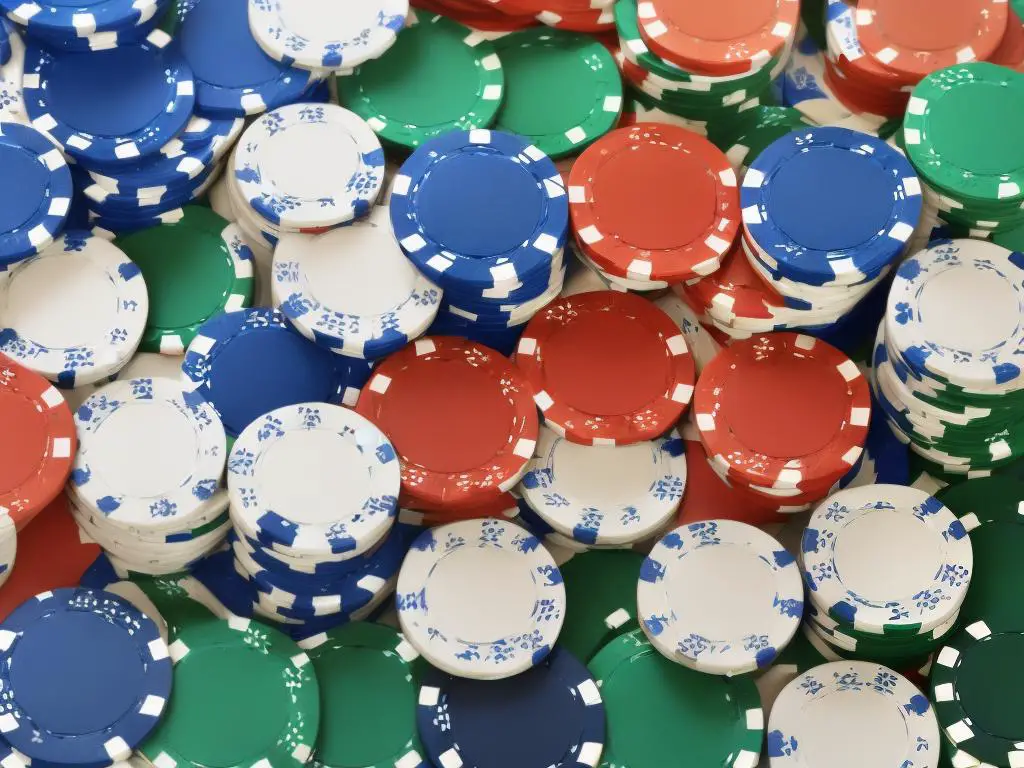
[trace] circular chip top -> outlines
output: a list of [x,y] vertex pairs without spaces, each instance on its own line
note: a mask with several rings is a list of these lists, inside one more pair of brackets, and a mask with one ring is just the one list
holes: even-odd
[[777,333],[736,341],[724,349],[705,367],[693,398],[697,429],[709,456],[724,471],[752,480],[755,484],[780,489],[794,489],[824,481],[835,482],[858,462],[867,436],[871,413],[870,387],[855,363],[834,347],[812,337],[793,333]]
[[686,489],[686,458],[682,438],[673,430],[664,437],[629,445],[612,447],[580,445],[559,437],[550,429],[542,428],[536,451],[537,458],[533,459],[518,489],[526,502],[557,531],[587,545],[626,545],[649,538],[661,531],[674,516]]
[[598,445],[623,445],[652,439],[666,433],[678,420],[690,402],[695,376],[694,364],[680,330],[665,313],[643,298],[630,294],[603,291],[580,294],[554,302],[531,320],[517,347],[516,365],[524,372],[534,392],[534,398],[549,427],[574,442]]
[[26,3],[19,0],[3,0],[0,4],[0,9],[12,20],[31,29],[36,34],[54,33],[63,37],[83,37],[99,32],[110,30],[119,30],[143,24],[158,12],[159,0],[73,0],[69,2],[34,2]]
[[[712,520],[684,525],[668,533],[652,550],[639,574],[637,599],[640,624],[655,648],[669,659],[702,672],[725,675],[743,674],[768,667],[797,631],[803,612],[803,587],[798,566],[792,556],[775,539],[753,526],[730,520]],[[727,585],[741,582],[745,586],[738,590]]]
[[369,375],[371,367],[363,361],[342,357],[305,339],[289,325],[284,315],[275,310],[256,308],[217,315],[202,325],[188,349],[182,364],[187,388],[186,402],[191,406],[207,400],[217,411],[229,436],[236,437],[256,418],[281,406],[315,402],[352,404]]
[[0,351],[26,367],[67,388],[93,383],[112,375],[127,362],[138,346],[145,327],[148,310],[147,289],[140,270],[121,250],[107,241],[80,230],[67,232],[40,254],[15,265],[0,286]]
[[[281,543],[296,553],[312,555],[361,554],[380,541],[390,527],[396,513],[400,478],[400,464],[391,443],[370,421],[348,409],[329,404],[311,403],[280,407],[253,421],[236,440],[229,460],[227,480],[233,509],[261,539]],[[302,473],[300,482],[296,482],[298,467]]]
[[424,666],[417,653],[401,634],[389,627],[367,622],[353,622],[303,640],[298,643],[312,661],[321,691],[321,727],[318,735],[315,762],[327,768],[370,768],[374,766],[401,766],[405,768],[424,768],[428,766],[416,727],[417,699],[417,682]]
[[554,159],[578,152],[616,126],[622,109],[622,81],[612,55],[600,41],[591,37],[544,27],[534,27],[501,37],[493,43],[504,68],[507,86],[495,124],[496,129],[525,137],[536,147]]
[[[186,404],[182,385],[176,380],[160,378],[140,378],[109,383],[87,399],[74,415],[80,444],[70,482],[79,497],[113,524],[155,530],[171,527],[185,527],[217,490],[225,462],[225,437],[223,427],[213,408],[205,404]],[[134,448],[152,439],[160,445],[160,462]]]
[[56,498],[67,480],[77,448],[77,438],[71,412],[62,395],[48,380],[0,354],[0,421],[14,438],[0,441],[0,515],[9,516],[17,525],[24,524]]
[[11,122],[0,122],[0,164],[6,169],[0,178],[0,267],[5,267],[45,249],[64,226],[70,208],[73,189],[71,173],[60,151],[43,134],[31,127]]
[[176,691],[163,721],[138,750],[150,762],[166,762],[182,768],[242,768],[264,760],[282,768],[300,768],[311,759],[320,719],[320,691],[310,658],[282,633],[266,625],[234,615],[226,621],[215,619],[182,626],[175,639],[174,672]]
[[569,210],[562,179],[551,160],[523,138],[496,131],[480,130],[453,131],[422,144],[401,167],[389,204],[395,236],[413,263],[433,281],[446,287],[516,289],[521,283],[548,277],[553,256],[565,246]]
[[903,0],[895,3],[882,0],[859,0],[854,16],[860,41],[866,53],[898,76],[902,82],[912,84],[939,69],[989,59],[999,45],[1007,29],[1008,11],[1006,0]]
[[[955,193],[959,198],[986,204],[1015,204],[1024,200],[1024,147],[1017,141],[1018,135],[1006,121],[1024,111],[1024,76],[1004,67],[982,62],[976,62],[937,71],[924,78],[914,89],[906,115],[902,135],[908,157],[929,185]],[[977,141],[978,125],[985,125],[984,141]]]
[[428,668],[421,677],[417,711],[419,731],[428,755],[435,765],[451,764],[455,761],[466,768],[522,768],[529,767],[570,768],[599,765],[605,737],[605,711],[600,692],[587,668],[567,650],[556,647],[541,663],[518,675],[500,681],[464,679]]
[[141,351],[154,351],[172,355],[182,355],[202,324],[219,313],[241,309],[249,305],[253,295],[253,261],[251,249],[246,245],[240,230],[204,206],[190,205],[185,208],[183,219],[171,224],[164,224],[119,238],[115,242],[140,269],[145,280],[150,302],[146,330],[140,345]]
[[[921,634],[943,624],[960,609],[970,582],[973,565],[971,541],[963,524],[938,500],[915,488],[878,484],[843,490],[829,497],[812,513],[801,544],[802,567],[810,601],[823,613],[844,624],[871,633]],[[892,561],[899,567],[879,568],[878,563]]]
[[402,30],[409,7],[408,0],[369,0],[358,3],[338,3],[333,0],[249,0],[248,16],[251,33],[266,53],[276,60],[313,70],[349,70],[368,60],[380,57],[394,44],[398,32]]
[[1017,698],[1004,692],[1016,690],[1021,680],[1021,654],[1024,650],[1024,634],[1019,623],[1008,624],[1001,620],[983,619],[967,625],[936,654],[931,670],[931,695],[939,725],[948,739],[951,765],[978,765],[1011,766],[1018,762],[1024,752],[1024,707]]
[[606,708],[608,730],[602,764],[635,768],[670,765],[680,760],[679,740],[664,737],[668,733],[675,733],[686,739],[686,762],[691,765],[740,767],[757,765],[764,736],[764,716],[757,688],[750,676],[725,677],[702,674],[667,660],[654,650],[641,631],[637,630],[610,641],[587,665],[598,683]]
[[702,73],[725,75],[760,69],[794,38],[799,21],[800,0],[729,0],[713,5],[693,0],[640,0],[638,11],[642,38],[654,53],[675,64]]
[[745,228],[771,268],[796,281],[816,285],[829,283],[854,284],[877,276],[901,254],[920,219],[922,209],[921,186],[913,168],[900,152],[877,137],[844,128],[816,127],[793,132],[775,141],[753,162],[743,180],[740,194]]
[[[784,688],[774,703],[769,721],[766,748],[771,768],[810,768],[825,763],[836,768],[860,768],[865,765],[913,765],[922,768],[938,768],[941,753],[940,736],[936,717],[926,696],[903,676],[884,666],[869,661],[834,661],[814,668],[798,676]],[[837,739],[849,731],[872,735],[855,749],[837,749]]]
[[[737,178],[727,158],[713,144],[690,130],[670,125],[645,123],[611,132],[587,149],[573,164],[568,184],[573,229],[585,252],[603,269],[635,280],[664,280],[675,282],[715,271],[737,235],[740,218]],[[680,209],[679,200],[690,201]],[[641,191],[656,189],[656,195]]]
[[190,119],[195,100],[191,70],[179,54],[165,46],[171,41],[166,33],[156,30],[138,44],[85,53],[56,52],[30,42],[26,52],[24,94],[29,118],[55,140],[70,155],[86,165],[130,163],[157,152],[183,129]]
[[[1024,329],[1020,320],[1024,313],[1024,255],[983,240],[938,241],[900,265],[889,294],[885,323],[886,340],[912,365],[957,386],[998,392],[1024,389],[1021,361],[1024,350]],[[981,302],[986,312],[969,322],[963,321]]]
[[232,169],[239,192],[257,214],[281,229],[336,226],[367,214],[376,198],[383,179],[384,157],[380,144],[370,127],[354,113],[333,104],[295,104],[279,108],[261,117],[245,131],[233,156]]
[[565,591],[560,573],[549,553],[534,536],[511,522],[492,518],[452,523],[425,531],[415,540],[400,570],[396,590],[396,606],[403,633],[432,666],[455,676],[494,681],[517,675],[541,663],[553,648],[565,616]]
[[134,748],[157,726],[172,688],[172,665],[167,645],[161,638],[158,626],[129,602],[109,592],[82,588],[63,588],[41,593],[25,602],[6,618],[0,629],[6,640],[0,655],[0,681],[5,693],[0,704],[0,715],[5,723],[4,742],[31,760],[50,765],[104,765],[129,758]]
[[274,253],[273,289],[279,308],[303,335],[341,354],[353,357],[374,359],[387,356],[423,334],[433,321],[441,304],[442,292],[411,264],[395,241],[387,209],[383,206],[374,206],[369,217],[317,236],[295,234],[282,237]]
[[243,117],[297,101],[314,82],[313,73],[271,59],[258,45],[249,27],[248,18],[248,0],[228,0],[224,2],[202,4],[188,0],[175,0],[179,22],[173,35],[184,59],[193,70],[196,86],[196,105],[204,114],[225,117]]
[[521,480],[534,450],[538,434],[537,414],[527,381],[508,360],[490,349],[455,337],[424,337],[387,358],[376,369],[360,395],[356,410],[379,427],[393,443],[402,463],[402,489],[405,494],[431,504],[467,505],[498,490],[509,491]]
[[455,129],[468,130],[490,126],[503,102],[505,78],[503,68],[491,42],[482,35],[448,18],[411,9],[404,29],[387,56],[366,63],[351,74],[337,77],[339,101],[368,122],[380,138],[392,144],[413,148],[434,137]]

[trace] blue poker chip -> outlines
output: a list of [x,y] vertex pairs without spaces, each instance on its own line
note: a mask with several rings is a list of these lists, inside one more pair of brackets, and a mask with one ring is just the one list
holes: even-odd
[[170,210],[128,217],[116,217],[100,215],[89,209],[86,227],[92,235],[109,239],[117,235],[127,234],[140,231],[164,224],[175,223],[184,218],[184,210],[181,206]]
[[299,101],[315,81],[311,72],[298,69],[274,60],[265,53],[253,38],[248,21],[247,0],[220,0],[204,3],[191,0],[177,0],[176,11],[179,19],[175,45],[194,72],[196,84],[196,111],[214,117],[243,117]]
[[854,285],[877,276],[900,256],[919,221],[922,209],[921,186],[913,168],[902,154],[879,138],[844,128],[820,127],[798,130],[773,142],[751,165],[740,187],[744,226],[769,267],[788,278],[810,285]]
[[160,0],[156,15],[139,25],[123,29],[98,32],[81,37],[65,32],[55,32],[40,28],[30,28],[25,31],[27,36],[41,43],[47,48],[63,52],[83,52],[102,51],[130,45],[136,45],[144,41],[151,32],[158,27],[161,16],[165,8],[166,0]]
[[166,47],[171,39],[165,32],[155,30],[141,43],[100,52],[80,53],[56,52],[31,42],[27,47],[23,87],[27,113],[34,125],[43,130],[85,168],[123,163],[133,165],[157,152],[183,129],[191,117],[195,99],[191,70],[181,57]]
[[338,579],[366,566],[366,562],[372,556],[373,551],[351,558],[337,561],[305,559],[300,561],[302,570],[298,570],[297,563],[287,561],[287,556],[275,551],[271,544],[234,529],[228,536],[228,540],[244,542],[245,550],[254,563],[262,570],[284,576],[300,591],[309,588],[314,588],[326,579]]
[[568,202],[563,181],[552,161],[521,137],[497,131],[479,129],[471,131],[453,131],[422,144],[400,168],[389,203],[394,233],[404,251],[423,273],[447,290],[479,293],[483,289],[512,288],[550,273],[552,258],[565,246],[568,224]]
[[330,103],[332,100],[329,81],[327,80],[317,81],[304,93],[299,101],[318,103]]
[[309,402],[322,402],[351,405],[370,376],[371,364],[363,360],[337,355],[307,339],[291,327],[283,314],[276,310],[256,308],[219,314],[201,326],[196,337],[187,349],[183,365],[187,389],[186,402],[193,403],[205,400],[211,403],[220,415],[228,434],[236,438],[254,419],[279,407]]
[[418,731],[428,756],[434,765],[460,765],[464,768],[522,768],[526,766],[546,766],[564,768],[597,764],[605,741],[605,707],[597,685],[587,668],[567,650],[556,646],[541,663],[515,676],[499,680],[477,680],[452,676],[430,667],[425,668],[420,681],[417,710]]
[[85,588],[61,588],[39,594],[19,606],[0,626],[0,632],[9,638],[0,652],[0,682],[5,694],[0,700],[0,718],[4,723],[3,741],[37,765],[99,766],[126,759],[156,726],[169,698],[172,685],[172,665],[168,649],[156,624],[128,601],[109,592]]
[[73,184],[70,170],[60,151],[43,134],[31,127],[9,122],[0,122],[0,191],[0,269],[38,253],[52,243],[66,223],[72,202]]
[[118,31],[144,24],[159,15],[161,8],[165,6],[167,0],[72,0],[68,2],[24,2],[20,0],[0,0],[0,10],[10,19],[27,28],[30,33],[41,32],[66,37],[83,37],[107,31]]
[[425,335],[430,336],[455,336],[465,338],[490,348],[506,356],[511,356],[515,350],[520,338],[526,327],[526,324],[509,327],[495,328],[482,327],[464,318],[445,312],[439,313]]
[[0,65],[4,65],[10,60],[12,51],[10,35],[17,34],[11,27],[9,22],[4,19],[0,19]]
[[181,181],[172,186],[149,188],[156,196],[140,197],[138,193],[132,194],[120,194],[110,193],[98,183],[89,183],[88,178],[78,174],[79,187],[85,197],[89,199],[88,205],[95,217],[108,217],[114,219],[129,219],[139,216],[150,216],[185,205],[198,196],[214,178],[219,169],[214,165],[202,169],[195,178]]
[[257,595],[255,587],[245,578],[236,572],[233,553],[230,547],[224,547],[213,552],[196,564],[192,570],[192,575],[211,592],[226,609],[237,616],[248,618],[253,616]]

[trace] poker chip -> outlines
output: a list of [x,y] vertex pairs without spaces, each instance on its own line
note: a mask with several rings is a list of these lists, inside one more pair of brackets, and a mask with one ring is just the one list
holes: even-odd
[[142,43],[99,52],[79,53],[57,52],[32,43],[27,46],[23,86],[27,113],[34,126],[48,134],[73,158],[86,166],[134,162],[154,154],[184,128],[190,117],[194,104],[194,84],[190,68],[168,45],[171,37],[156,29]]
[[[416,726],[417,700],[417,683],[424,666],[418,654],[400,634],[388,627],[366,622],[354,622],[298,642],[311,661],[323,694],[321,704],[321,727],[318,734],[314,759],[320,764],[331,768],[393,764],[415,768],[429,766]],[[371,697],[365,696],[368,690],[374,691]]]
[[282,239],[275,251],[273,289],[278,306],[301,333],[321,345],[346,356],[375,359],[387,356],[423,334],[434,320],[440,306],[442,292],[411,264],[393,238],[388,211],[382,206],[375,206],[368,217],[349,226],[318,235],[290,235]]
[[[366,62],[351,73],[336,78],[340,103],[365,120],[385,144],[414,149],[430,139],[453,130],[470,130],[492,126],[503,99],[505,84],[505,71],[492,43],[482,35],[444,16],[423,14],[411,9],[405,27],[386,57]],[[445,83],[444,89],[432,89],[432,84]]]
[[[77,448],[77,439],[71,413],[62,395],[48,380],[0,354],[0,413],[3,422],[18,439],[0,442],[0,468],[0,521],[9,519],[19,526],[24,526],[57,497],[68,477]],[[14,561],[12,550],[8,564]]]
[[[403,562],[396,589],[396,605],[402,630],[408,640],[434,668],[459,677],[494,681],[518,675],[542,663],[552,650],[565,616],[565,590],[557,566],[536,539],[517,525],[491,518],[453,523],[423,532],[417,539]],[[521,637],[520,642],[508,643],[509,636]]]
[[17,553],[17,533],[14,522],[9,514],[1,514],[0,519],[0,586],[6,583],[10,577],[14,567]]
[[72,186],[70,171],[60,152],[40,133],[33,128],[3,121],[0,125],[0,160],[8,170],[0,184],[0,198],[3,214],[0,218],[0,266],[7,267],[43,250],[53,241],[65,224],[71,202]]
[[[679,744],[663,735],[681,728],[694,737],[688,748],[692,758],[710,765],[757,765],[764,737],[764,718],[756,686],[749,676],[726,677],[699,673],[665,659],[651,645],[639,630],[609,641],[587,665],[598,684],[604,701],[608,725],[603,760],[611,765],[659,765],[678,757]],[[636,709],[637,695],[654,705],[641,712]]]
[[31,31],[71,37],[76,36],[82,37],[108,30],[116,30],[141,24],[155,15],[159,4],[156,0],[129,3],[124,0],[82,0],[71,5],[56,3],[24,3],[6,0],[0,7],[9,18]]
[[[587,668],[566,649],[557,648],[540,663],[518,675],[500,680],[474,680],[451,676],[428,668],[422,674],[417,704],[417,721],[426,752],[435,764],[457,761],[466,766],[511,766],[536,765],[561,766],[598,764],[603,747],[605,732],[605,712],[600,691]],[[516,726],[496,729],[487,725],[495,722]],[[524,729],[533,735],[530,739],[519,738]]]
[[768,725],[766,751],[772,768],[813,765],[818,756],[834,750],[834,743],[824,731],[811,725],[818,722],[838,722],[876,735],[864,745],[855,759],[852,755],[834,757],[839,765],[858,766],[860,760],[870,760],[872,764],[899,763],[910,759],[914,764],[933,768],[940,764],[939,728],[928,698],[903,676],[880,664],[864,661],[836,661],[816,667],[799,676],[785,687],[774,703]]
[[558,436],[550,429],[542,428],[536,450],[538,457],[532,460],[519,488],[525,501],[558,532],[589,545],[622,545],[644,540],[661,530],[674,516],[686,488],[686,461],[681,438],[674,432],[652,441],[612,447],[579,445]]
[[[477,129],[469,131],[453,131],[420,146],[401,167],[389,204],[395,238],[417,268],[445,290],[481,293],[492,288],[499,296],[519,288],[519,284],[542,278],[546,283],[554,256],[565,244],[569,210],[562,180],[550,159],[523,139],[501,132]],[[500,208],[490,202],[501,199]]]
[[[50,764],[102,765],[129,758],[133,749],[156,727],[170,695],[173,681],[169,648],[159,635],[157,625],[124,600],[107,592],[78,588],[43,592],[20,606],[3,621],[2,628],[7,640],[0,656],[3,660],[1,677],[6,693],[2,710],[5,716],[4,741],[28,759]],[[89,664],[81,663],[76,653],[84,642],[88,642]],[[96,691],[101,684],[107,693],[97,698]]]
[[0,122],[12,122],[28,125],[29,121],[26,113],[22,88],[25,56],[25,45],[19,34],[10,34],[8,40],[10,55],[7,61],[0,65]]
[[147,286],[150,304],[146,330],[140,344],[140,350],[182,355],[204,322],[222,312],[244,309],[251,302],[253,290],[252,254],[238,228],[203,207],[194,205],[184,208],[184,216],[179,222],[162,225],[118,238],[115,242],[140,270]]
[[744,174],[751,163],[773,143],[795,130],[802,129],[809,125],[807,119],[798,111],[790,107],[763,105],[752,108],[741,114],[734,125],[727,124],[721,127],[715,125],[709,126],[709,137],[726,155],[737,174]]
[[[529,324],[517,347],[516,362],[530,384],[546,424],[566,439],[587,445],[626,445],[660,436],[669,430],[684,412],[692,397],[695,369],[681,333],[669,317],[648,302],[632,295],[612,292],[594,292],[559,300],[542,311]],[[614,357],[607,352],[616,349]]]
[[[716,270],[740,227],[736,176],[720,151],[702,138],[676,126],[641,126],[616,130],[584,152],[572,168],[568,186],[573,229],[582,250],[605,270],[629,279],[677,281]],[[631,191],[648,183],[667,191],[656,207]],[[682,198],[691,200],[693,215],[681,215],[672,201]]]
[[[82,386],[110,377],[126,364],[139,345],[144,331],[148,309],[146,286],[140,271],[116,246],[82,231],[72,231],[63,235],[41,253],[15,265],[0,286],[0,351],[16,362],[64,387]],[[41,306],[47,307],[46,313],[38,311]]]
[[[252,421],[275,408],[302,403],[354,403],[360,388],[369,375],[369,366],[364,362],[338,356],[304,338],[289,325],[284,315],[275,310],[258,308],[229,312],[215,316],[202,325],[186,351],[182,367],[186,389],[186,402],[190,407],[203,402],[209,402],[219,415],[229,437],[237,437]],[[260,387],[249,386],[254,376],[260,377]]]
[[[659,541],[642,566],[638,582],[637,602],[640,624],[654,648],[671,660],[702,672],[725,675],[741,674],[768,666],[797,631],[803,611],[803,589],[796,560],[772,537],[747,524],[726,520],[710,520],[676,528]],[[710,586],[722,582],[711,575],[717,572],[735,577],[745,572],[743,594]]]
[[596,40],[556,29],[537,27],[511,33],[495,41],[494,47],[501,61],[506,81],[506,89],[494,128],[528,138],[533,146],[554,159],[578,152],[616,126],[622,109],[622,82],[613,58],[606,47]]
[[[236,616],[226,621],[212,620],[184,626],[175,637],[173,661],[176,693],[158,727],[138,748],[143,757],[152,762],[172,761],[175,765],[193,766],[254,761],[262,758],[283,766],[302,766],[310,759],[314,748],[321,708],[317,681],[311,661],[290,639],[271,627]],[[224,745],[232,745],[232,756],[224,756]],[[249,696],[239,696],[239,691],[249,691]]]
[[[376,368],[360,395],[355,410],[378,426],[391,441],[399,457],[402,470],[402,491],[410,500],[445,507],[465,506],[514,487],[525,473],[537,441],[537,417],[526,379],[504,358],[486,348],[452,337],[423,337],[394,354]],[[437,434],[444,434],[448,440],[442,444],[437,443]]]
[[253,36],[266,53],[276,60],[311,70],[334,70],[351,69],[368,60],[380,57],[394,44],[398,32],[402,29],[409,7],[408,0],[374,0],[359,7],[339,6],[331,2],[303,3],[296,0],[250,0],[248,9],[249,23]]

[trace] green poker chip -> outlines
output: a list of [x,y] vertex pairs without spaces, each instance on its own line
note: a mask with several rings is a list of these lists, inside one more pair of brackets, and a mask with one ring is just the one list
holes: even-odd
[[252,254],[239,228],[203,206],[189,205],[183,209],[183,218],[173,223],[168,223],[119,237],[114,243],[141,269],[149,296],[149,310],[146,327],[139,349],[143,351],[182,355],[202,324],[216,315],[250,306],[254,287]]
[[611,640],[587,665],[600,687],[607,717],[607,733],[600,766],[610,768],[675,765],[680,762],[680,744],[685,745],[685,764],[697,766],[752,766],[757,764],[764,736],[764,720],[759,693],[753,679],[748,676],[725,677],[691,670],[660,655],[649,643],[640,629]]
[[468,28],[441,16],[412,11],[406,26],[386,55],[363,64],[351,74],[337,77],[339,103],[365,120],[381,140],[392,145],[411,149],[436,136],[452,131],[489,127],[494,121],[504,97],[505,79],[502,62],[496,54],[493,44]]
[[287,636],[268,626],[238,616],[226,621],[213,618],[181,627],[173,641],[174,691],[162,721],[138,750],[153,765],[172,765],[178,768],[251,768],[257,764],[278,768],[301,768],[311,759],[320,721],[320,692],[312,661]]
[[623,98],[622,81],[613,56],[606,47],[591,36],[545,27],[535,27],[503,36],[493,42],[503,66],[506,80],[505,96],[495,122],[494,128],[526,137],[539,149],[554,159],[578,152],[616,126],[621,115]]
[[313,765],[328,768],[392,768],[396,766],[420,766],[427,762],[417,733],[416,716],[419,674],[424,664],[419,655],[398,631],[382,625],[355,621],[299,642],[312,661],[320,688],[321,704],[321,723]]

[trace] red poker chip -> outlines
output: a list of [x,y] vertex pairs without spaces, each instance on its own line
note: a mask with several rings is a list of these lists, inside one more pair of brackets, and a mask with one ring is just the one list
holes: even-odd
[[999,46],[1007,27],[1008,12],[1005,0],[861,0],[854,15],[859,40],[865,51],[891,70],[905,83],[914,84],[934,71],[967,62],[987,60]]
[[615,27],[613,11],[611,7],[582,10],[578,11],[562,9],[553,3],[545,3],[547,7],[540,11],[536,15],[537,20],[549,27],[572,31],[591,33],[598,33],[611,30]]
[[613,130],[586,149],[575,162],[569,180],[569,199],[573,231],[595,262],[608,273],[635,280],[676,282],[715,272],[737,236],[740,222],[739,192],[736,175],[725,155],[708,140],[682,127],[651,123]]
[[1002,65],[1019,70],[1024,64],[1024,24],[1011,7],[1008,14],[1007,29],[999,46],[989,59],[991,63]]
[[529,384],[509,360],[491,349],[457,337],[422,337],[381,362],[361,392],[355,410],[375,423],[391,439],[402,465],[402,491],[406,496],[435,506],[467,506],[514,487],[526,470],[538,436],[538,419]]
[[718,271],[704,278],[688,283],[681,289],[691,296],[695,304],[701,308],[701,314],[707,312],[723,323],[730,323],[737,317],[771,321],[776,316],[772,309],[784,306],[784,300],[775,290],[767,285],[759,274],[755,272],[743,250],[742,240],[738,237]]
[[669,61],[692,72],[717,76],[743,73],[757,70],[778,54],[795,35],[799,20],[800,0],[717,0],[711,3],[700,0],[640,0],[637,10],[641,36],[652,52]]
[[901,116],[905,112],[910,94],[902,91],[886,92],[866,88],[855,80],[841,73],[836,65],[826,58],[824,73],[825,84],[842,103],[856,113],[863,114],[874,114],[889,117]]
[[0,354],[0,419],[7,437],[0,441],[0,510],[8,513],[19,530],[59,495],[68,479],[77,447],[77,437],[72,413],[60,392],[46,379]]
[[829,486],[849,470],[860,458],[870,421],[871,405],[869,385],[857,367],[847,356],[829,344],[802,334],[785,332],[759,335],[736,341],[724,348],[704,369],[694,396],[695,421],[703,444],[719,468],[745,484],[777,489],[797,489],[812,493]]
[[570,441],[583,444],[629,444],[652,439],[672,429],[691,401],[696,369],[679,327],[660,308],[638,296],[610,291],[597,291],[564,298],[542,310],[530,321],[518,345],[515,361],[533,387],[535,400],[549,426]]

